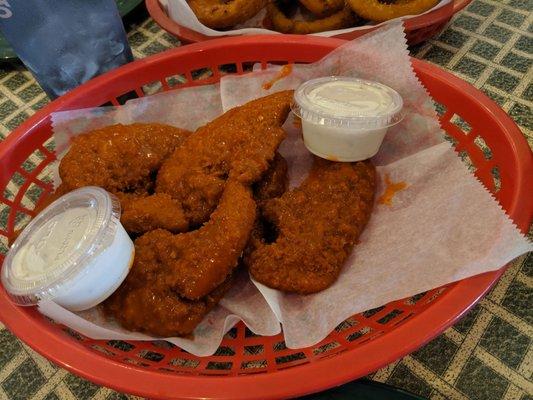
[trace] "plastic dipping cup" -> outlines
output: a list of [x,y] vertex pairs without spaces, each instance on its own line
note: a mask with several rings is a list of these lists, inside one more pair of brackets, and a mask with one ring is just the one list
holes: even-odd
[[120,205],[116,197],[97,187],[85,187],[69,193],[55,201],[32,220],[16,240],[5,258],[2,269],[1,280],[12,301],[20,305],[34,305],[43,300],[51,300],[72,311],[79,311],[91,308],[104,300],[115,291],[128,274],[134,257],[134,245],[120,222]]
[[400,122],[403,117],[402,113],[403,101],[400,95],[393,89],[377,82],[348,77],[333,76],[314,79],[303,83],[295,92],[292,110],[301,119],[304,142],[309,151],[320,157],[335,161],[351,162],[367,159],[375,155],[378,151],[384,138],[388,128]]

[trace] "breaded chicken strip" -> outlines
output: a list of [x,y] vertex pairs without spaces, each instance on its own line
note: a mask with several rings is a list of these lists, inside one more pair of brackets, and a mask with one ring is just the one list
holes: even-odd
[[155,175],[163,162],[192,133],[172,126],[160,124],[147,124],[138,123],[129,125],[118,124],[87,132],[74,138],[69,150],[59,164],[59,173],[63,183],[34,210],[37,214],[55,200],[72,190],[86,186],[99,186],[118,196],[123,210],[121,221],[127,231],[134,234],[157,228],[167,229],[174,232],[182,232],[188,230],[188,221],[179,203],[173,200],[167,195],[158,196],[148,203],[143,199],[154,186]]
[[[375,189],[375,169],[369,162],[347,163],[338,163],[316,158],[313,167],[309,175],[300,187],[285,193],[281,197],[263,202],[260,211],[261,217],[265,222],[263,227],[267,232],[255,229],[250,247],[245,256],[245,263],[256,280],[270,287],[284,291],[305,294],[317,292],[329,287],[337,278],[343,265],[364,228],[371,214]],[[269,243],[263,237],[273,237],[273,242]]]
[[195,231],[176,235],[161,229],[151,231],[138,238],[135,242],[136,253],[132,269],[118,290],[105,301],[104,309],[126,328],[163,336],[180,336],[189,334],[202,319],[221,299],[230,284],[227,280],[236,266],[249,237],[256,215],[256,207],[250,189],[235,181],[229,180],[226,185],[220,203],[208,222],[201,228]]
[[271,163],[269,168],[263,175],[260,181],[253,185],[253,190],[255,201],[261,201],[281,196],[286,191],[288,184],[288,166],[286,161],[280,153],[276,152],[275,156]]
[[68,152],[61,161],[59,168],[59,174],[62,181],[61,185],[63,193],[85,186],[93,185],[101,187],[112,193],[123,192],[130,193],[145,194],[153,183],[152,174],[158,171],[164,161],[190,135],[189,131],[162,124],[145,124],[138,123],[129,125],[118,124],[95,130],[75,137]]
[[[178,296],[171,288],[154,286],[139,280],[125,282],[104,304],[104,310],[105,314],[114,318],[125,328],[132,331],[144,332],[151,335],[163,337],[186,336],[190,335],[208,312],[216,306],[231,286],[232,280],[231,275],[219,286],[209,294],[198,300],[188,300]],[[153,254],[146,250],[140,257],[147,257],[147,262],[152,262]]]
[[[167,277],[167,274],[185,275],[190,279],[186,284],[195,282],[205,269],[205,261],[200,261],[201,256],[212,257],[212,253],[228,255],[225,265],[220,265],[219,260],[209,258],[207,265],[215,268],[215,272],[227,271],[238,257],[238,253],[231,250],[223,251],[224,243],[216,244],[220,241],[232,238],[224,236],[226,231],[235,233],[236,229],[231,225],[245,221],[243,235],[250,227],[252,203],[240,200],[235,195],[239,193],[246,198],[250,195],[245,193],[237,186],[233,189],[229,186],[222,198],[225,207],[230,207],[230,201],[235,201],[233,209],[219,207],[205,228],[187,234],[173,235],[163,230],[158,230],[148,233],[136,240],[136,253],[134,266],[123,284],[104,304],[104,309],[107,314],[112,316],[127,329],[144,332],[163,337],[190,335],[207,313],[212,310],[224,295],[231,285],[231,275],[211,292],[197,300],[189,300],[179,295],[175,287],[182,287],[180,282],[175,286],[175,279]],[[287,188],[287,162],[277,152],[270,166],[254,187],[254,198],[263,200],[281,195]],[[182,261],[181,267],[175,260],[168,261],[167,254],[179,254]],[[230,211],[233,222],[218,217],[221,213]],[[237,240],[236,250],[240,249],[243,241]],[[220,224],[224,221],[224,229]],[[215,238],[215,244],[210,241]],[[244,203],[249,204],[243,208]],[[187,267],[181,268],[186,263]]]
[[157,176],[156,193],[166,193],[181,204],[191,226],[199,225],[206,221],[215,208],[227,179],[232,178],[248,186],[259,180],[271,162],[279,145],[286,135],[282,126],[288,115],[293,95],[293,91],[284,91],[255,100],[230,110],[210,123],[200,128],[183,143],[163,164]]
[[181,205],[167,194],[162,193],[149,196],[135,195],[121,193],[117,193],[122,209],[121,221],[127,232],[134,235],[144,233],[156,229],[164,229],[176,233],[184,232],[188,230],[189,224]]

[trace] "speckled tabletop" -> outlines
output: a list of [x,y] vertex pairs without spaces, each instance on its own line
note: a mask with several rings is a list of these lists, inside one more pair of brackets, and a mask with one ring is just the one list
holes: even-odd
[[[371,379],[393,385],[431,399],[511,399],[533,400],[533,348],[530,343],[533,336],[533,256],[529,254],[515,261],[488,295],[458,323],[418,351],[372,374]],[[517,122],[533,148],[533,67],[533,0],[474,0],[471,5],[457,15],[440,36],[411,50],[413,55],[436,64],[475,85],[497,102]],[[0,324],[0,399],[120,399],[133,398],[93,384],[75,376],[52,364],[22,343]],[[0,139],[4,138],[16,127],[47,102],[47,98],[30,74],[19,64],[8,63],[0,66]],[[130,30],[129,37],[135,57],[141,58],[178,45],[179,41],[165,33],[149,18],[141,16]],[[0,210],[0,219],[5,218]]]

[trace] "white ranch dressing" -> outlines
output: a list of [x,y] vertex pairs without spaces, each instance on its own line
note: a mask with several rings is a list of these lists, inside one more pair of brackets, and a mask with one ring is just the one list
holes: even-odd
[[20,305],[35,305],[44,300],[51,300],[72,311],[81,311],[92,307],[103,301],[116,290],[128,274],[134,255],[134,246],[120,222],[120,204],[115,197],[98,187],[85,187],[69,193],[59,198],[35,217],[14,242],[3,263],[1,274],[2,282],[12,301]]
[[40,279],[49,274],[60,274],[65,266],[64,264],[82,244],[95,220],[96,210],[89,208],[75,207],[77,208],[68,209],[50,219],[33,234],[32,240],[24,244],[15,255],[13,259],[12,272],[14,277],[21,280],[34,281]]
[[381,87],[352,81],[331,81],[311,89],[307,95],[309,101],[317,106],[317,108],[336,117],[365,116],[374,116],[383,115],[390,112],[395,106],[393,98],[389,92]]
[[399,94],[389,87],[376,82],[347,77],[325,77],[311,80],[303,84],[296,90],[293,111],[302,121],[302,129],[304,142],[309,151],[318,156],[335,161],[349,162],[363,160],[374,156],[378,151],[389,127],[399,122],[402,118],[403,101]]

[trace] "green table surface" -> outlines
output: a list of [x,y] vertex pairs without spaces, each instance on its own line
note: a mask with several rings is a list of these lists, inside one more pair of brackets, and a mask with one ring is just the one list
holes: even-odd
[[[533,258],[531,254],[515,261],[490,293],[457,324],[417,351],[370,375],[370,379],[398,387],[429,399],[482,399],[533,400],[533,348],[531,344],[533,333]],[[457,15],[440,36],[412,49],[412,55],[436,64],[478,87],[496,101],[517,122],[533,148],[533,67],[533,0],[474,0],[471,5]],[[71,374],[46,360],[16,338],[0,324],[0,399],[133,399],[137,397],[117,393],[110,389],[97,386]],[[21,64],[9,63],[0,65],[0,140],[4,138],[23,121],[49,101],[28,71]],[[135,57],[142,58],[179,45],[179,41],[163,31],[144,13],[130,29],[129,38]],[[321,398],[349,398],[358,399],[353,385],[347,385],[325,395]]]

